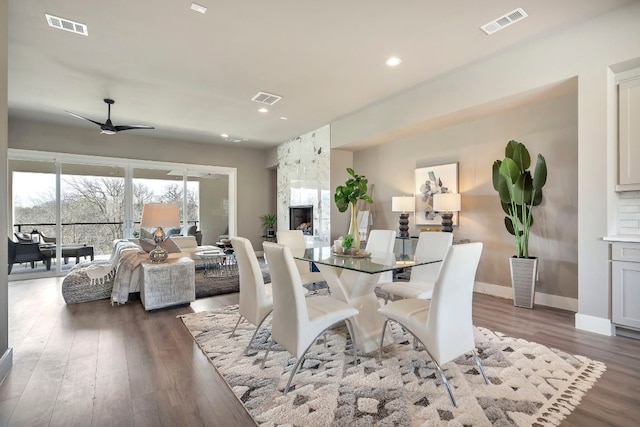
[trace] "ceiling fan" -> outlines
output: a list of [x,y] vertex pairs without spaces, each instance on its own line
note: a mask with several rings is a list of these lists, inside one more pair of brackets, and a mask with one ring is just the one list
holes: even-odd
[[111,105],[116,102],[112,99],[105,98],[104,101],[108,106],[108,116],[107,120],[103,123],[98,122],[90,119],[68,111],[65,112],[75,117],[85,120],[89,121],[99,126],[101,130],[101,134],[112,135],[120,131],[135,129],[155,129],[151,126],[141,125],[124,125],[114,126],[110,118],[110,113]]

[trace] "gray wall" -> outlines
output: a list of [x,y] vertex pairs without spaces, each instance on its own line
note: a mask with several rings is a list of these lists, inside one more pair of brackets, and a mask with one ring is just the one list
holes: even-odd
[[[0,206],[6,206],[7,194],[7,144],[8,125],[7,121],[8,77],[7,69],[8,53],[8,2],[0,2],[0,28],[4,28],[0,33],[0,163],[3,171],[0,175]],[[8,288],[7,265],[7,246],[3,244],[0,247],[0,294],[0,383],[4,378],[12,363],[12,351],[9,347],[8,332]],[[0,236],[7,236],[7,208],[0,208]]]
[[[533,159],[540,153],[545,156],[549,170],[547,185],[544,189],[544,202],[534,213],[535,220],[530,241],[530,254],[539,257],[539,278],[537,292],[576,299],[578,295],[577,200],[578,189],[577,152],[577,95],[575,91],[569,94],[503,111],[478,119],[428,132],[403,140],[356,152],[354,156],[354,164],[358,173],[366,175],[376,189],[375,205],[378,205],[375,228],[398,229],[398,213],[391,213],[391,197],[412,194],[414,187],[414,168],[458,162],[459,172],[458,188],[462,196],[462,209],[459,215],[459,226],[454,228],[454,238],[485,242],[476,281],[510,287],[509,257],[515,254],[514,238],[504,228],[504,214],[492,185],[491,171],[494,160],[503,158],[505,145],[511,138],[525,143]],[[414,225],[415,216],[410,214],[410,235],[417,235],[423,226]]]
[[180,141],[157,138],[136,131],[124,132],[111,136],[99,134],[94,128],[81,128],[14,118],[9,119],[9,148],[122,158],[126,159],[149,160],[202,165],[233,167],[237,168],[237,234],[249,238],[256,249],[261,249],[261,223],[255,214],[268,208],[271,198],[270,173],[265,167],[265,150],[246,149],[235,146],[217,146],[188,141]]

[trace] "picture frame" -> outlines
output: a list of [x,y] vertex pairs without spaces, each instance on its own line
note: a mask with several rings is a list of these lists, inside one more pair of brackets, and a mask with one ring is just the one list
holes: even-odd
[[[415,199],[415,225],[442,225],[442,219],[440,215],[433,211],[433,195],[437,193],[445,193],[447,192],[458,193],[458,163],[451,163],[449,164],[437,165],[415,169],[415,185],[414,189]],[[454,225],[458,225],[458,213],[454,213],[452,220]]]

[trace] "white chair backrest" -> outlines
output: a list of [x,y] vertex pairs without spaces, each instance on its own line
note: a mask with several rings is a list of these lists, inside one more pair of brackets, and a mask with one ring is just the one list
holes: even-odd
[[371,230],[366,244],[365,251],[370,252],[393,252],[395,244],[396,233],[395,230]]
[[252,323],[257,324],[261,322],[264,317],[262,310],[270,310],[271,300],[267,296],[265,292],[265,285],[261,269],[251,243],[248,239],[241,237],[234,237],[230,240],[234,250],[239,272],[239,284],[240,288],[239,309],[240,315]]
[[263,248],[267,257],[272,280],[273,303],[272,324],[272,339],[281,345],[296,357],[304,352],[305,348],[300,348],[300,336],[305,333],[305,327],[309,320],[303,287],[291,252],[287,246],[269,242],[263,242]]
[[[298,256],[303,254],[306,247],[306,243],[303,232],[300,230],[278,230],[276,233],[277,243],[288,247],[293,255],[294,254]],[[310,272],[310,265],[307,261],[294,260],[300,274],[305,274]]]
[[[415,252],[415,255],[418,260],[425,259],[444,259],[448,249],[452,245],[453,239],[453,233],[445,232],[421,232],[419,236]],[[442,263],[432,263],[411,268],[410,282],[435,282],[438,276]]]
[[441,365],[450,361],[465,353],[475,349],[475,345],[472,318],[472,302],[475,277],[483,246],[481,242],[453,245],[449,247],[435,285],[430,305],[426,327],[427,331],[425,344],[436,361]]

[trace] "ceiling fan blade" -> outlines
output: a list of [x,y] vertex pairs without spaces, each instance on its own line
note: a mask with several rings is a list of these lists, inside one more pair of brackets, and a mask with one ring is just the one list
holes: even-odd
[[155,128],[151,126],[141,125],[122,125],[118,126],[114,126],[116,131],[121,131],[135,129],[155,129]]
[[65,110],[66,113],[77,118],[85,120],[93,123],[98,125],[99,126],[103,126],[104,124],[93,120],[76,114]]

